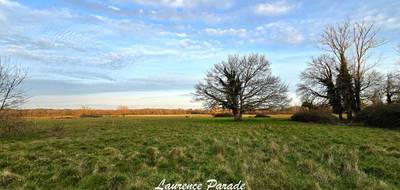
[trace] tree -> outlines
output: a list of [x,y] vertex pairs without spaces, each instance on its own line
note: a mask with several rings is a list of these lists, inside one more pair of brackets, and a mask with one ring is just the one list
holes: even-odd
[[374,26],[374,24],[368,24],[363,21],[362,22],[354,23],[352,31],[352,39],[354,51],[354,60],[352,66],[351,64],[354,86],[354,105],[354,111],[357,112],[361,110],[362,91],[363,92],[375,84],[372,83],[376,80],[372,80],[375,75],[374,71],[371,71],[374,65],[368,64],[367,60],[370,54],[370,50],[379,46],[383,44],[383,41],[377,39],[377,34],[378,30]]
[[117,107],[117,109],[120,115],[121,114],[124,118],[129,112],[129,107],[127,106],[121,105]]
[[20,90],[20,86],[26,77],[26,72],[14,66],[7,64],[6,60],[0,58],[0,115],[4,114],[5,110],[15,108],[21,104],[25,102],[26,98],[23,91]]
[[341,95],[341,99],[343,106],[343,107],[347,114],[347,119],[352,119],[352,112],[355,108],[355,104],[354,93],[352,83],[352,78],[347,68],[347,64],[345,60],[344,62],[340,64],[340,68],[339,73],[336,80],[337,92]]
[[207,74],[204,80],[195,86],[194,98],[195,100],[204,102],[205,107],[210,108],[218,106],[232,111],[235,120],[241,120],[244,112],[260,108],[270,108],[288,105],[287,93],[288,89],[287,85],[282,83],[278,77],[272,75],[270,68],[270,64],[265,57],[265,56],[257,54],[249,54],[251,55],[241,57],[237,55],[229,56],[228,61],[217,64]]
[[352,79],[348,69],[348,60],[346,57],[348,53],[351,46],[351,33],[350,22],[346,22],[336,26],[328,26],[322,35],[321,43],[326,50],[335,56],[339,64],[339,71],[338,75],[336,79],[336,84],[337,92],[340,94],[343,107],[347,114],[347,116],[350,120],[352,117],[352,110],[354,110],[354,95],[352,83]]
[[400,82],[399,78],[400,78],[396,73],[389,73],[387,74],[382,87],[383,93],[386,99],[386,103],[388,104],[392,104],[394,102],[400,101]]
[[370,86],[364,90],[361,91],[363,92],[361,95],[364,104],[370,104],[372,103],[373,105],[382,104],[383,102],[383,97],[384,79],[384,75],[380,73],[375,71],[371,71],[364,79],[364,80],[369,82],[368,86]]
[[339,64],[339,71],[338,75],[336,79],[336,85],[337,91],[340,95],[343,107],[347,114],[347,118],[349,119],[353,118],[352,114],[352,110],[354,110],[354,93],[353,89],[352,78],[349,72],[348,67],[348,62],[347,55],[351,46],[351,29],[350,22],[346,22],[336,26],[328,26],[322,35],[321,43],[325,48],[328,52],[332,53],[336,58]]
[[337,26],[332,25],[327,27],[326,28],[322,35],[320,42],[322,46],[323,49],[330,53],[334,55],[340,64],[347,63],[346,56],[348,52],[351,45],[350,40],[350,22],[345,22],[345,23],[337,25]]
[[[320,43],[322,48],[327,51],[327,55],[321,57],[331,57],[331,60],[318,60],[319,64],[311,64],[302,75],[302,82],[299,86],[298,91],[304,96],[318,97],[318,99],[322,99],[329,102],[332,107],[333,112],[339,114],[340,118],[342,112],[346,112],[349,119],[351,119],[354,112],[360,111],[363,99],[371,96],[369,89],[377,85],[377,72],[372,70],[374,64],[369,64],[368,60],[371,50],[381,45],[384,42],[377,40],[377,31],[373,24],[368,24],[365,22],[358,22],[352,23],[348,21],[340,24],[327,26],[321,37]],[[326,69],[335,71],[329,73],[335,76],[326,76]],[[324,81],[317,76],[325,76]],[[317,87],[310,86],[310,84],[318,84]],[[320,92],[319,96],[314,92]]]
[[26,100],[23,91],[20,90],[20,86],[26,77],[26,73],[22,70],[7,63],[8,60],[3,59],[2,60],[0,56],[0,132],[4,130],[8,132],[17,131],[23,126],[23,121],[20,113],[13,110],[11,110],[16,108]]
[[342,117],[343,108],[341,102],[341,96],[338,91],[336,85],[336,78],[338,71],[338,65],[334,58],[327,55],[323,55],[317,58],[313,58],[306,69],[301,73],[300,78],[302,82],[298,86],[297,92],[301,94],[304,101],[309,102],[313,102],[317,104],[323,104],[328,103],[332,108],[333,113],[337,113],[341,119]]

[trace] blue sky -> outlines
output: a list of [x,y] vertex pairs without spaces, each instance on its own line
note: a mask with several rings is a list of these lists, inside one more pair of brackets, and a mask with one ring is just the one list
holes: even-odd
[[396,63],[399,58],[394,49],[400,42],[400,0],[374,1],[361,0],[353,1],[303,0],[299,1],[281,0],[264,1],[252,0],[245,1],[231,0],[187,0],[72,0],[20,1],[0,0],[0,56],[12,59],[12,64],[17,64],[29,70],[29,77],[25,82],[24,87],[30,99],[24,107],[35,108],[77,108],[83,105],[99,108],[114,108],[120,105],[126,105],[132,108],[197,108],[202,105],[192,101],[190,94],[193,90],[193,85],[203,78],[205,72],[215,64],[225,59],[228,54],[244,54],[254,52],[265,54],[272,64],[273,73],[280,76],[289,86],[293,103],[297,103],[295,89],[300,73],[312,56],[318,56],[322,51],[316,43],[325,25],[343,21],[347,19],[374,22],[380,29],[379,37],[384,39],[386,43],[374,51],[370,61],[380,60],[377,70],[384,72],[399,68]]

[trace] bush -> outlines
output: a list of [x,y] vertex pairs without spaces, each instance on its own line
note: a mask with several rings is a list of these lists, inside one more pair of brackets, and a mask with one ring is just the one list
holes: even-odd
[[96,118],[103,117],[101,115],[89,114],[82,114],[81,113],[80,118]]
[[233,117],[233,114],[228,112],[223,112],[225,113],[216,113],[212,115],[215,117]]
[[355,118],[355,121],[362,122],[367,125],[384,128],[400,128],[400,104],[391,104],[387,105],[381,105],[371,106],[364,109],[357,114]]
[[0,134],[3,133],[12,133],[16,132],[17,133],[22,131],[25,126],[25,121],[21,114],[17,112],[5,110],[3,110],[0,115]]
[[255,118],[270,118],[270,116],[264,113],[256,113]]
[[294,121],[305,122],[310,122],[328,124],[335,124],[337,120],[338,119],[331,114],[330,113],[318,110],[304,110],[298,112],[293,115],[292,115],[291,119]]

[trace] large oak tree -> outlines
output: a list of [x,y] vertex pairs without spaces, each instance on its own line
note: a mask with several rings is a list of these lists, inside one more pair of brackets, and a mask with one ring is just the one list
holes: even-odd
[[229,109],[232,111],[235,120],[241,120],[243,112],[260,108],[269,108],[287,105],[288,101],[287,94],[288,88],[286,84],[282,83],[278,77],[272,75],[269,62],[264,55],[254,54],[249,54],[251,55],[243,56],[233,55],[228,57],[228,60],[215,65],[207,74],[204,80],[196,85],[195,88],[194,99],[198,101],[202,101],[206,107],[211,108],[217,106],[225,109]]

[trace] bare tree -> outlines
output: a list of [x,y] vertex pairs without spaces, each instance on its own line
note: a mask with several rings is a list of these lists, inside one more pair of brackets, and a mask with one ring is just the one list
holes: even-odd
[[[301,76],[302,82],[299,86],[298,90],[302,95],[304,99],[305,96],[312,97],[317,97],[316,89],[325,98],[320,95],[318,99],[326,101],[332,106],[334,113],[341,115],[342,110],[347,113],[348,118],[351,119],[353,112],[358,112],[361,108],[362,100],[367,97],[371,97],[371,92],[367,89],[377,85],[376,77],[378,77],[377,72],[371,69],[376,65],[368,62],[371,52],[371,50],[381,45],[384,42],[377,39],[378,30],[374,28],[374,24],[368,24],[365,22],[358,22],[352,23],[348,21],[340,24],[327,26],[321,37],[320,43],[322,48],[327,51],[328,55],[323,55],[324,58],[313,59],[312,63]],[[332,77],[326,76],[326,69],[333,70]],[[332,57],[329,60],[325,57]],[[317,84],[319,85],[313,86],[311,84]],[[328,84],[326,81],[330,81]],[[323,76],[326,78],[319,77]]]
[[120,113],[124,118],[129,112],[129,107],[127,106],[121,105],[117,107],[117,110],[119,111],[119,115]]
[[384,76],[380,73],[374,70],[372,70],[362,76],[361,88],[360,99],[362,100],[361,103],[366,102],[373,101],[369,98],[371,98],[371,92],[377,91],[382,91],[382,89],[381,89],[384,78]]
[[15,108],[21,104],[25,102],[26,98],[23,91],[21,91],[20,87],[27,75],[25,71],[17,67],[6,63],[5,59],[0,59],[0,116],[5,110]]
[[386,103],[389,104],[393,104],[391,103],[400,101],[400,78],[397,73],[392,72],[387,74],[382,87],[383,93],[386,99]]
[[305,71],[302,72],[300,76],[302,82],[298,86],[297,90],[302,96],[305,101],[310,102],[314,104],[325,104],[327,103],[332,106],[334,113],[338,114],[341,119],[342,117],[343,108],[342,108],[340,95],[335,85],[336,77],[338,73],[338,65],[334,58],[327,55],[323,55],[312,59]]
[[354,50],[354,60],[352,66],[351,64],[352,70],[353,80],[354,86],[355,106],[354,111],[357,112],[361,110],[362,92],[368,88],[374,85],[374,80],[371,79],[376,76],[375,72],[370,70],[376,65],[374,64],[368,64],[367,61],[370,55],[370,50],[379,46],[383,44],[383,40],[378,40],[377,37],[378,30],[374,26],[374,24],[368,24],[364,21],[358,22],[353,24],[352,38]]
[[210,108],[218,106],[232,111],[235,120],[241,120],[243,112],[260,108],[270,108],[280,106],[284,106],[288,104],[287,93],[288,89],[287,85],[282,83],[278,77],[272,75],[270,68],[270,64],[265,57],[265,56],[257,54],[249,54],[251,55],[241,57],[237,55],[229,56],[228,61],[217,64],[207,74],[203,82],[201,82],[195,86],[194,100],[202,101],[206,107]]
[[22,118],[20,113],[12,109],[16,108],[26,100],[23,91],[21,91],[20,87],[22,83],[26,77],[26,72],[25,72],[17,67],[9,64],[8,60],[3,59],[2,60],[0,56],[0,134],[4,130],[9,133],[15,131],[19,131],[23,126],[24,122]]
[[322,46],[323,49],[331,53],[336,57],[340,64],[345,63],[347,63],[346,56],[348,52],[351,45],[351,33],[350,22],[347,21],[346,23],[340,24],[336,26],[332,25],[331,26],[327,26],[325,30],[322,35],[320,42]]
[[329,52],[334,55],[339,63],[339,70],[338,74],[336,78],[336,91],[340,94],[341,102],[342,102],[344,111],[347,113],[347,116],[350,120],[352,117],[352,112],[354,109],[354,96],[352,80],[348,67],[348,60],[347,56],[351,46],[351,29],[350,22],[346,22],[336,26],[332,25],[327,27],[322,35],[321,42],[323,48]]

